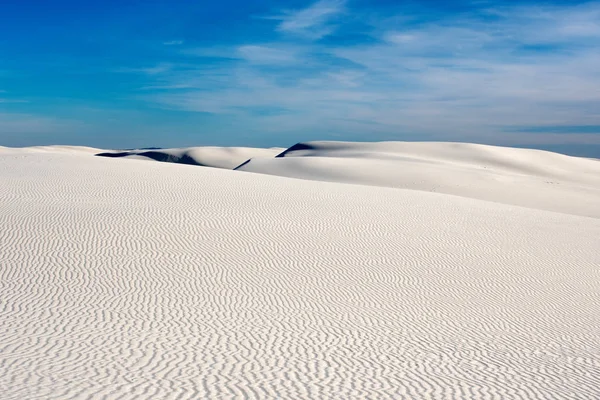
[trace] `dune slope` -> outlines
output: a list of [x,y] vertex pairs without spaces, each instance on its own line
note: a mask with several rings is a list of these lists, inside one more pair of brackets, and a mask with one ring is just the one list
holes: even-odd
[[4,150],[0,155],[0,398],[5,399],[121,399],[278,398],[303,399],[395,398],[467,398],[600,399],[600,261],[598,220],[421,191],[320,182],[181,165],[100,158],[83,153]]
[[510,148],[462,143],[405,142],[355,143],[349,142],[309,142],[297,144],[275,158],[254,158],[239,166],[237,170],[305,179],[391,187],[443,193],[583,216],[600,217],[600,161],[569,156],[538,150]]

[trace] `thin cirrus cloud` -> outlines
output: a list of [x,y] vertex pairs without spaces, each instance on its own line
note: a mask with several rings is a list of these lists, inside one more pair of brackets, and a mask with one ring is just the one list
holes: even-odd
[[577,135],[564,140],[600,144],[600,135],[584,128],[600,124],[600,4],[552,6],[500,6],[426,19],[409,17],[419,10],[403,9],[396,15],[372,16],[361,27],[370,41],[318,40],[328,34],[332,20],[336,22],[336,37],[353,34],[360,11],[351,9],[341,1],[321,1],[278,17],[270,38],[256,43],[231,43],[212,53],[196,49],[184,51],[190,62],[151,76],[155,92],[143,96],[144,100],[165,108],[232,116],[242,124],[265,130],[291,131],[304,129],[362,135],[364,138],[460,140],[499,143],[513,143],[523,140],[556,142],[561,126],[576,127]]
[[1,98],[0,98],[0,103],[27,103],[30,101],[19,99]]
[[266,18],[282,21],[277,25],[277,30],[282,33],[290,34],[304,37],[312,39],[318,39],[327,35],[333,31],[334,27],[331,22],[344,11],[345,1],[339,0],[322,0],[313,4],[306,8],[298,10],[288,10],[279,15],[268,17]]
[[241,59],[245,60],[250,63],[255,64],[271,65],[278,64],[288,64],[299,61],[296,50],[291,48],[281,48],[259,45],[245,45],[237,48],[237,56]]
[[151,76],[162,74],[169,72],[174,66],[170,63],[163,62],[150,67],[132,68],[120,68],[113,70],[113,72],[122,73],[138,73]]
[[0,132],[6,135],[39,134],[51,134],[61,132],[71,132],[83,126],[79,121],[66,120],[52,117],[45,117],[31,114],[21,113],[4,113],[0,112]]
[[[29,103],[29,101],[27,100],[19,99],[12,97],[0,97],[0,104],[15,103]],[[0,94],[7,94],[9,93],[5,90],[0,90]]]

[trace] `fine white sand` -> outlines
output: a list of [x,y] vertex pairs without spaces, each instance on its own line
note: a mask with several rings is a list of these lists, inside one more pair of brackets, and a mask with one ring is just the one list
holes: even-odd
[[[211,168],[95,157],[93,152],[61,147],[38,149],[0,149],[0,399],[198,399],[202,398],[453,399],[600,399],[600,221],[596,218],[540,210],[533,202],[528,208],[468,198],[472,193],[455,196],[424,191],[296,179]],[[584,190],[569,194],[573,186],[599,190],[591,176],[571,177],[571,168],[587,169],[588,161],[543,153],[490,149],[494,156],[473,149],[464,154],[486,160],[514,160],[493,168],[515,178],[511,169],[528,170],[528,177],[549,174],[564,184],[556,185],[559,196],[586,196]],[[301,160],[314,179],[330,179],[321,163],[327,157],[334,172],[339,158],[348,166],[375,163],[376,156],[294,157],[274,160],[283,168],[289,160]],[[472,190],[485,180],[471,167],[483,161],[460,158],[444,176]],[[456,145],[438,145],[439,156],[448,166]],[[523,181],[523,193],[517,181],[511,183],[520,200],[533,191]],[[533,171],[522,166],[518,154],[524,155]],[[362,169],[351,171],[370,185]]]
[[297,178],[402,188],[443,193],[534,208],[585,216],[600,217],[600,161],[575,157],[539,150],[511,148],[461,143],[407,142],[354,143],[350,142],[308,142],[296,145],[276,158],[255,158],[240,166],[237,170]]

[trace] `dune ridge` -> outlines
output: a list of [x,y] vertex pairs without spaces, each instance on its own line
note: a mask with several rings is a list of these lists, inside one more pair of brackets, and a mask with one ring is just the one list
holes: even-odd
[[260,148],[238,147],[207,147],[172,148],[174,149],[142,149],[122,151],[108,151],[98,152],[97,156],[113,158],[124,158],[151,159],[156,161],[228,169],[233,169],[250,158],[259,157],[274,157],[285,149],[279,148],[272,148],[266,149]]
[[340,142],[316,141],[297,143],[289,148],[199,147],[164,149],[144,149],[125,151],[99,151],[97,155],[112,158],[141,159],[183,164],[212,167],[301,179],[407,189],[441,193],[519,206],[596,218],[600,217],[600,160],[576,157],[546,151],[463,143],[435,142]]
[[435,192],[583,216],[600,217],[600,163],[596,160],[569,156],[545,151],[461,143],[421,142],[386,142],[368,143],[323,141],[299,143],[291,147],[274,158],[253,158],[238,166],[235,170],[304,179],[398,188]]
[[[1,150],[0,155],[0,304],[0,398],[5,399],[170,399],[235,398],[346,399],[351,398],[600,399],[600,253],[597,248],[600,229],[597,219],[421,191],[317,181],[170,164],[107,159],[76,151]],[[280,160],[308,160],[314,158],[285,156]]]

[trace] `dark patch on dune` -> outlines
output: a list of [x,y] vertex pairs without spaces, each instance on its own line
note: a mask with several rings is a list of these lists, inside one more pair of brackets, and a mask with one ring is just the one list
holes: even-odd
[[242,167],[249,163],[250,163],[251,159],[249,159],[247,160],[233,169],[233,170],[237,170]]
[[204,166],[203,164],[199,163],[191,157],[185,154],[181,157],[155,151],[148,151],[137,154],[139,155],[147,157],[152,159],[156,161],[183,164],[199,166]]
[[104,157],[115,158],[124,157],[135,154],[137,153],[127,152],[116,152],[118,153],[103,152],[105,153],[101,153],[95,154],[95,156]]
[[294,151],[307,150],[311,150],[315,149],[315,146],[308,144],[300,142],[292,146],[276,156],[276,158],[283,157],[284,157],[289,153]]
[[179,156],[172,155],[157,151],[145,151],[141,152],[129,151],[127,152],[122,152],[112,153],[108,152],[100,153],[96,154],[96,156],[104,157],[115,158],[125,157],[133,155],[143,156],[160,162],[164,162],[182,164],[198,166],[207,166],[200,163],[191,157],[187,155]]

